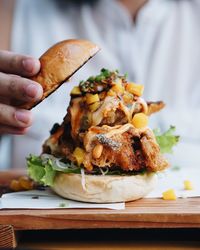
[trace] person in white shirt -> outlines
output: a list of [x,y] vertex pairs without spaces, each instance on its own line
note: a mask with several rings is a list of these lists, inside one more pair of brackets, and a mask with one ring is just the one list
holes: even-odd
[[[117,69],[122,73],[128,73],[129,79],[145,86],[144,98],[151,101],[163,100],[167,105],[165,110],[151,118],[151,127],[159,127],[163,130],[167,129],[171,124],[177,126],[177,132],[181,137],[181,142],[176,148],[171,163],[183,166],[200,165],[200,76],[199,72],[200,62],[200,1],[196,0],[107,0],[91,1],[17,0],[12,31],[12,51],[23,55],[28,54],[38,58],[45,50],[58,41],[71,38],[79,38],[88,39],[99,45],[103,49],[73,77],[72,81],[63,86],[32,111],[18,111],[11,105],[4,105],[14,98],[26,100],[33,98],[40,98],[42,91],[37,84],[26,79],[8,75],[13,74],[23,76],[28,76],[36,73],[40,66],[38,60],[23,56],[16,57],[12,53],[4,52],[0,53],[0,79],[0,133],[8,133],[25,134],[20,136],[13,136],[12,145],[12,156],[13,166],[21,167],[25,165],[25,158],[29,153],[38,154],[41,150],[41,144],[48,135],[50,129],[55,122],[61,122],[68,104],[70,89],[81,80],[85,79],[89,76],[97,74],[101,68]],[[35,117],[32,125],[32,115]]]

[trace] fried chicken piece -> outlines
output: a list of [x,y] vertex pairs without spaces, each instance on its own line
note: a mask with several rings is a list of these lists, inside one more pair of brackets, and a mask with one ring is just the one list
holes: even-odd
[[[117,166],[126,171],[137,171],[145,169],[148,169],[152,171],[158,171],[165,169],[168,165],[168,163],[161,154],[160,150],[153,133],[150,129],[135,129],[130,123],[125,125],[112,127],[107,126],[97,127],[91,127],[85,137],[84,144],[87,153],[86,158],[87,163],[90,160],[93,165],[100,167],[110,167]],[[92,155],[92,151],[99,142],[103,145],[103,150],[101,155],[98,159],[94,159]]]
[[156,101],[158,102],[147,102],[148,107],[148,111],[147,115],[151,115],[151,114],[159,111],[165,107],[165,103],[161,101]]
[[168,167],[169,164],[168,163],[164,157],[160,152],[160,149],[156,141],[155,137],[153,133],[150,129],[148,129],[142,134],[140,142],[141,144],[141,148],[145,158],[146,166],[149,170],[155,171],[159,171],[163,170]]

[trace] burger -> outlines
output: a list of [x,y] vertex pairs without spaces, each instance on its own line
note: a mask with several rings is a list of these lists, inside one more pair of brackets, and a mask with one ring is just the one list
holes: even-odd
[[[169,165],[163,154],[171,149],[178,141],[178,137],[173,135],[174,127],[162,135],[154,132],[148,127],[148,119],[151,114],[161,110],[164,106],[164,102],[146,102],[142,97],[144,86],[127,80],[127,76],[121,74],[116,70],[101,69],[99,74],[91,77],[72,88],[70,103],[65,116],[61,124],[55,123],[50,132],[50,136],[44,142],[40,156],[30,155],[27,159],[28,173],[33,180],[41,184],[49,186],[59,195],[66,198],[79,201],[100,203],[130,201],[144,197],[155,187],[157,179],[157,173],[166,169]],[[56,88],[98,51],[97,45],[81,40],[68,40],[55,45],[40,58],[42,65],[41,72],[35,78],[43,87],[47,94]],[[74,49],[78,45],[83,49]]]

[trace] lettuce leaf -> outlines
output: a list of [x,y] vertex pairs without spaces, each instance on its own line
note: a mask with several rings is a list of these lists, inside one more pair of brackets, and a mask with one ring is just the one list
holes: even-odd
[[34,181],[35,181],[42,184],[42,181],[41,180],[45,174],[45,170],[43,166],[41,158],[36,156],[31,155],[27,158],[28,174]]
[[41,158],[42,157],[30,155],[27,159],[28,173],[29,177],[38,183],[40,184],[52,186],[53,184],[54,178],[56,174],[56,171],[53,169],[52,164],[50,160],[45,163],[45,165]]
[[53,184],[56,173],[57,172],[53,169],[52,165],[48,164],[46,164],[44,168],[45,170],[45,174],[42,178],[41,180],[45,185],[52,186]]
[[54,179],[56,175],[57,172],[72,173],[80,173],[80,167],[78,167],[72,163],[64,163],[59,160],[51,155],[45,155],[37,156],[31,155],[27,158],[28,176],[35,181],[40,184],[49,186],[53,186]]
[[173,152],[172,148],[179,142],[180,136],[174,135],[175,129],[175,127],[174,126],[170,126],[170,127],[166,132],[162,133],[161,133],[159,129],[157,129],[153,130],[154,133],[158,144],[159,144],[161,152],[162,153],[173,153]]

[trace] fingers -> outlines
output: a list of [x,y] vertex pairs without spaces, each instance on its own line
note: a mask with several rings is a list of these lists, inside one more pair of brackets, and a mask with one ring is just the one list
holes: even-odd
[[28,77],[37,74],[40,68],[40,64],[39,60],[28,56],[20,55],[7,51],[0,51],[0,71],[5,73],[9,73]]
[[23,103],[30,102],[34,102],[39,100],[42,98],[43,92],[41,85],[29,79],[23,78],[20,76],[28,77],[32,76],[38,73],[40,69],[40,61],[31,57],[17,54],[11,52],[5,51],[0,51],[0,134],[24,134],[32,123],[32,115],[30,111],[19,109],[12,107]]
[[10,100],[19,100],[22,102],[27,102],[40,100],[43,94],[43,90],[40,84],[37,83],[31,80],[13,75],[3,74],[5,73],[0,73],[0,102],[7,104],[10,103]]
[[12,129],[10,128],[12,127],[20,129],[29,128],[27,127],[31,126],[33,120],[32,115],[30,111],[18,109],[4,104],[0,104],[0,127],[2,131],[5,131],[5,126],[8,126],[8,129]]
[[12,134],[19,135],[23,135],[27,132],[28,128],[18,128],[10,126],[8,126],[0,125],[0,135],[5,134]]

